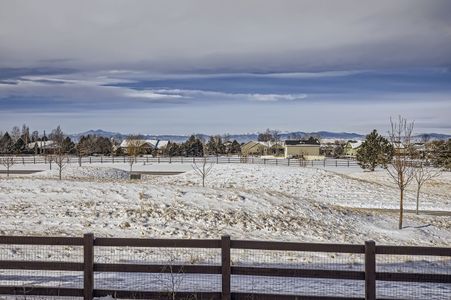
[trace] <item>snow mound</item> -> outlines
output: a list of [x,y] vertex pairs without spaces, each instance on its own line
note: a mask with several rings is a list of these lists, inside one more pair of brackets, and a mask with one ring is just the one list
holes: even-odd
[[[81,166],[66,166],[62,172],[62,178],[85,178],[108,179],[129,179],[129,172],[120,169],[107,167]],[[44,177],[59,177],[59,171],[56,167],[55,169],[36,173],[31,176]]]

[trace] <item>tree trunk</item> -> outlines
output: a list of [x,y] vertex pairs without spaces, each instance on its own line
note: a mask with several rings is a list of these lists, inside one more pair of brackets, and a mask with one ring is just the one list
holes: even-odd
[[417,186],[416,201],[416,213],[418,216],[419,212],[419,204],[420,190],[421,186],[419,185]]
[[60,167],[59,170],[59,180],[62,180],[62,167]]
[[399,225],[399,229],[402,229],[403,221],[403,204],[404,190],[402,189],[400,189],[400,208]]
[[7,177],[9,177],[9,175],[10,171],[9,173],[10,168],[11,167],[7,166]]

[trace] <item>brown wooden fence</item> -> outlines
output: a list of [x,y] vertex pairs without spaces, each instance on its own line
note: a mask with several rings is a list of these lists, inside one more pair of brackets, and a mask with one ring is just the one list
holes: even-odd
[[[0,295],[33,295],[82,297],[86,300],[113,294],[115,298],[144,299],[258,299],[329,299],[365,299],[372,300],[376,299],[376,282],[382,281],[451,284],[451,274],[437,274],[382,272],[376,271],[376,255],[438,256],[447,259],[451,257],[451,248],[395,246],[376,245],[374,241],[367,241],[364,245],[278,242],[237,240],[231,240],[229,236],[224,236],[220,239],[146,239],[124,238],[95,238],[93,234],[85,234],[84,237],[41,237],[19,236],[0,236],[0,246],[17,245],[29,245],[37,247],[41,245],[56,246],[77,246],[83,249],[83,262],[12,260],[0,260],[0,270],[37,270],[60,271],[77,271],[83,273],[83,288],[20,286],[0,286]],[[180,272],[184,274],[208,274],[221,277],[221,291],[197,292],[177,292],[176,296],[168,296],[168,292],[154,291],[126,290],[120,289],[115,290],[97,289],[95,285],[94,274],[103,272],[128,273],[157,273]],[[365,294],[360,297],[292,295],[280,293],[275,294],[234,292],[231,288],[231,276],[262,276],[292,278],[355,280],[364,282]],[[240,266],[231,264],[231,253],[233,249],[287,251],[326,253],[340,253],[359,254],[364,256],[364,267],[363,271],[301,268],[291,268],[260,266]],[[198,264],[172,265],[170,270],[163,264],[109,263],[98,263],[94,261],[95,249],[100,247],[182,248],[207,249],[217,249],[221,254],[221,263],[217,265],[204,265]]]

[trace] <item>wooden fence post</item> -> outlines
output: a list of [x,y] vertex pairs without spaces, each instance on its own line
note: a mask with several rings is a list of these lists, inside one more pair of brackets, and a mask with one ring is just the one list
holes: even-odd
[[376,246],[374,241],[366,241],[365,244],[365,300],[376,300]]
[[83,290],[84,300],[93,300],[94,280],[94,273],[93,269],[94,263],[94,236],[91,232],[84,235],[84,283]]
[[230,240],[230,236],[222,236],[221,241],[222,268],[222,300],[230,300],[231,298],[231,269]]

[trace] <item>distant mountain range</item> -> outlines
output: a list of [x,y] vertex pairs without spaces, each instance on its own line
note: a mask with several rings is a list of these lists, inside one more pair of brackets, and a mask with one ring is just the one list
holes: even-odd
[[[355,133],[341,132],[317,131],[319,132],[306,132],[298,131],[296,132],[286,132],[280,133],[280,138],[283,140],[294,138],[300,138],[310,136],[319,137],[324,140],[364,140],[365,135]],[[95,135],[104,137],[113,138],[119,141],[123,140],[129,135],[117,132],[111,132],[98,129],[96,130],[90,130],[85,132],[68,135],[72,140],[77,141],[79,140],[81,136],[91,135]],[[148,139],[168,140],[172,142],[185,142],[190,137],[187,135],[143,135],[143,138]],[[246,134],[232,134],[228,135],[230,140],[236,140],[241,143],[253,140],[257,140],[258,133],[248,133]],[[451,138],[451,135],[431,133],[427,134],[431,140],[443,140]],[[205,140],[209,139],[209,135],[203,134],[196,134]],[[425,134],[422,134],[415,137],[416,140],[421,140]]]

